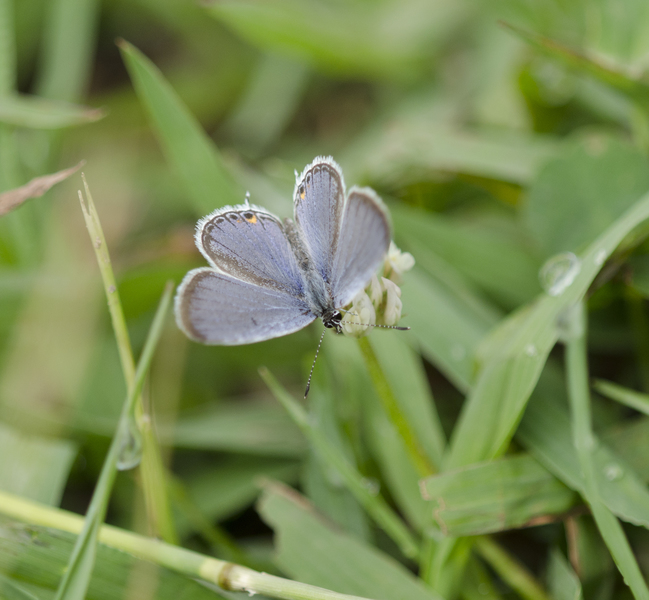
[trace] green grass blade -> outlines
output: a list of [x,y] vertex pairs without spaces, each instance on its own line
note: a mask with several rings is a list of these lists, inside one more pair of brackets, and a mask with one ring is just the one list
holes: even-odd
[[614,515],[601,501],[595,475],[595,466],[591,455],[596,442],[592,432],[590,398],[588,382],[587,350],[586,345],[586,321],[584,304],[580,302],[578,312],[572,316],[575,334],[567,343],[566,352],[566,368],[568,391],[572,416],[573,439],[585,481],[584,496],[590,507],[599,530],[621,574],[637,600],[649,600],[649,590],[620,523]]
[[429,501],[436,522],[444,535],[461,536],[489,533],[530,525],[568,510],[575,502],[575,493],[560,482],[533,458],[525,453],[463,468],[424,479],[421,483],[422,492]]
[[559,316],[569,307],[581,300],[606,259],[633,228],[649,217],[649,195],[645,195],[609,227],[581,256],[580,270],[574,281],[560,296],[543,295],[533,305],[525,307],[503,321],[487,340],[488,351],[483,353],[485,357],[474,386],[464,406],[452,439],[446,467],[455,468],[496,457],[505,450],[518,424],[551,350],[557,339],[556,323]]
[[583,591],[579,578],[568,561],[559,550],[555,548],[550,553],[548,571],[548,583],[554,600],[583,600]]
[[48,26],[44,29],[45,33],[42,49],[40,69],[36,85],[37,94],[45,98],[76,102],[84,95],[91,73],[100,5],[99,0],[54,0],[48,4],[49,14]]
[[[82,211],[99,266],[121,364],[127,390],[130,390],[135,383],[136,375],[135,363],[124,313],[106,241],[98,214],[86,178],[82,175],[87,205],[83,200],[83,195],[79,193]],[[142,466],[142,477],[146,506],[151,522],[155,524],[156,531],[167,541],[174,543],[177,541],[168,495],[159,491],[166,489],[166,475],[159,445],[149,419],[144,419],[144,408],[141,394],[139,393],[130,418],[132,423],[136,425],[136,435],[141,435],[143,447]]]
[[[260,594],[285,600],[365,600],[356,596],[351,596],[266,574],[207,556],[151,538],[146,537],[114,527],[104,525],[99,532],[99,541],[109,547],[129,554],[138,558],[151,561],[159,565],[226,590],[246,592],[250,595]],[[73,513],[44,506],[4,492],[0,491],[0,514],[27,523],[28,527],[39,526],[46,528],[46,534],[56,530],[77,534],[81,534],[85,523],[84,519]],[[20,536],[23,541],[30,536]],[[6,538],[0,535],[0,543]]]
[[[565,403],[565,392],[549,373],[544,373],[529,405],[517,433],[517,438],[537,460],[569,487],[584,494],[585,483],[574,446],[572,442],[570,419]],[[596,444],[591,459],[595,465],[595,475],[600,500],[618,517],[633,524],[649,528],[649,494],[645,482],[629,463],[643,460],[635,456],[642,453],[646,446],[646,431],[640,428],[637,435],[628,435],[634,430],[632,425],[622,430],[624,441],[632,443],[620,447],[627,454],[615,453],[595,436]],[[635,443],[639,438],[643,443]]]
[[233,181],[215,145],[189,111],[165,79],[157,67],[137,49],[125,41],[119,41],[120,50],[138,96],[150,116],[154,128],[169,162],[179,173],[195,211],[201,216],[211,212],[217,207],[229,204],[234,205],[243,201],[244,195]]
[[279,383],[267,369],[261,369],[260,374],[273,394],[284,407],[298,425],[322,459],[332,467],[340,476],[349,490],[375,521],[394,541],[406,557],[415,558],[419,552],[418,543],[402,521],[386,502],[381,495],[372,492],[361,474],[357,472],[337,448],[327,440],[317,427],[311,423],[305,410]]
[[609,398],[636,410],[646,415],[649,415],[649,395],[632,390],[611,382],[603,380],[595,380],[593,384],[594,390]]
[[589,56],[578,50],[567,46],[556,40],[523,29],[504,22],[505,26],[532,46],[565,65],[582,73],[593,77],[619,91],[645,106],[649,106],[649,82],[644,77],[626,72],[623,66],[604,62],[593,56]]
[[3,97],[14,91],[16,83],[16,52],[14,30],[14,21],[13,0],[0,0],[0,97]]
[[58,129],[95,122],[105,116],[104,111],[62,102],[25,95],[12,94],[0,97],[0,122],[15,126],[36,129]]
[[94,564],[99,531],[104,519],[117,469],[118,458],[127,433],[129,419],[141,390],[170,306],[174,285],[168,284],[153,320],[135,375],[134,380],[124,404],[119,425],[102,468],[84,523],[83,529],[76,542],[66,570],[57,590],[56,600],[84,600]]
[[359,594],[384,600],[441,600],[439,596],[429,589],[398,561],[354,536],[345,533],[322,517],[306,499],[295,491],[280,484],[271,483],[265,486],[264,493],[258,504],[259,512],[267,523],[274,528],[278,542],[277,559],[279,566],[293,577],[321,586],[352,594]]

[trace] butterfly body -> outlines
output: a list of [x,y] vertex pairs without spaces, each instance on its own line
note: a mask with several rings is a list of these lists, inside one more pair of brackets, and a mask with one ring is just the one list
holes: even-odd
[[340,331],[341,311],[365,286],[384,258],[390,242],[390,229],[386,210],[377,195],[368,188],[352,188],[347,195],[340,167],[330,158],[319,158],[307,167],[297,181],[294,194],[294,219],[282,220],[259,206],[246,204],[221,208],[199,221],[195,238],[198,247],[211,266],[190,271],[179,287],[175,304],[177,324],[191,338],[208,344],[235,345],[251,343],[285,335],[301,329],[319,317],[325,326]]

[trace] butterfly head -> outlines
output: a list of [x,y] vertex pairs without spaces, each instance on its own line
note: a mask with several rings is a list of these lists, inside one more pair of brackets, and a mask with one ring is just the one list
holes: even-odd
[[342,333],[342,328],[341,324],[342,320],[342,313],[338,310],[333,309],[325,312],[321,317],[325,328],[332,328],[336,329],[337,333]]

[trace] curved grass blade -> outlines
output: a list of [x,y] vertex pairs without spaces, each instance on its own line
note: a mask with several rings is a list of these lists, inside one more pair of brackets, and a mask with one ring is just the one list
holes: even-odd
[[94,565],[99,531],[104,519],[112,487],[116,474],[118,458],[128,430],[128,425],[136,400],[140,393],[170,306],[173,289],[171,281],[166,288],[154,317],[135,375],[134,382],[130,389],[123,407],[119,425],[106,458],[85,519],[83,529],[76,542],[67,568],[58,588],[55,600],[84,600]]
[[232,179],[222,160],[217,148],[154,64],[133,46],[122,39],[118,44],[136,92],[151,118],[155,131],[170,163],[176,168],[180,175],[196,212],[202,216],[213,211],[216,205],[235,204],[242,202],[244,195]]
[[12,94],[0,97],[0,122],[14,126],[35,129],[60,129],[94,122],[103,118],[106,113],[101,109],[92,108],[26,95]]

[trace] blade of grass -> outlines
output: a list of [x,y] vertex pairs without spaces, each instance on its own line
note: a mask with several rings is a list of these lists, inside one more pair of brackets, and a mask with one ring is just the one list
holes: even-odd
[[145,107],[152,121],[153,126],[169,162],[178,171],[195,210],[201,216],[213,211],[215,207],[227,204],[235,205],[243,200],[244,195],[232,179],[224,163],[216,146],[177,95],[154,64],[133,46],[122,39],[118,44],[124,61],[139,99]]
[[595,467],[591,456],[596,443],[593,435],[588,376],[586,337],[586,313],[583,302],[579,302],[576,312],[570,315],[571,338],[566,343],[566,369],[568,393],[572,416],[572,427],[574,443],[585,482],[584,496],[590,507],[599,530],[621,574],[637,600],[649,600],[649,590],[620,523],[610,510],[604,505],[600,498],[595,475]]
[[408,451],[411,461],[422,478],[436,473],[436,469],[424,451],[413,428],[409,422],[393,392],[370,343],[367,337],[361,337],[358,341],[365,363],[376,391],[390,420],[398,432]]
[[106,113],[100,109],[95,109],[82,106],[25,95],[11,94],[0,98],[0,122],[15,126],[36,129],[59,129],[94,122],[104,117]]
[[[131,389],[135,383],[136,371],[128,330],[113,270],[109,252],[97,210],[94,203],[85,177],[82,173],[86,199],[86,204],[82,195],[79,191],[81,207],[100,270],[117,345],[122,369],[127,389]],[[141,392],[139,393],[133,408],[135,419],[142,437],[143,457],[141,467],[145,501],[150,522],[163,539],[172,543],[177,543],[177,539],[168,495],[160,492],[167,489],[165,469],[159,446],[151,425],[151,418],[145,415]]]
[[394,541],[406,557],[411,558],[417,557],[419,550],[417,541],[402,521],[386,502],[383,497],[371,490],[366,479],[351,466],[347,460],[326,438],[315,425],[311,423],[305,410],[279,383],[267,369],[261,368],[260,375],[273,394],[291,416],[321,457],[325,461],[340,475],[349,490],[375,521]]
[[502,25],[534,47],[565,65],[580,72],[591,76],[621,92],[645,107],[649,106],[649,82],[630,73],[624,71],[623,66],[607,64],[578,50],[569,47],[555,40],[515,26],[511,24],[502,22]]
[[44,28],[44,42],[42,46],[41,63],[36,85],[37,94],[45,98],[76,102],[83,96],[91,70],[100,4],[99,0],[55,0],[48,3],[49,13],[48,26]]
[[641,393],[624,387],[609,381],[601,380],[595,380],[593,383],[593,389],[604,396],[621,403],[638,411],[649,416],[649,394]]
[[0,0],[0,96],[5,96],[14,90],[16,78],[16,53],[14,31],[13,25],[14,21],[13,0]]
[[[369,600],[353,596],[334,592],[309,585],[254,571],[245,567],[213,558],[151,538],[146,537],[111,526],[103,525],[99,530],[98,540],[107,546],[129,553],[141,559],[148,560],[177,572],[214,584],[225,590],[246,592],[251,596],[259,594],[286,600]],[[85,522],[82,517],[64,510],[52,508],[0,491],[0,514],[31,524],[78,534],[82,532]]]
[[546,362],[547,356],[557,340],[556,322],[560,314],[584,296],[605,260],[633,228],[649,217],[649,193],[641,198],[590,245],[581,257],[580,269],[573,283],[559,296],[542,295],[531,306],[527,305],[502,321],[482,345],[484,359],[475,384],[462,410],[458,424],[454,430],[445,468],[455,468],[495,457],[503,453],[510,441]]
[[128,435],[129,419],[140,393],[170,306],[173,289],[173,283],[168,283],[155,315],[131,386],[123,407],[118,428],[113,438],[84,521],[84,525],[75,545],[66,570],[60,583],[56,595],[56,600],[83,600],[88,586],[95,560],[99,530],[104,520],[114,480],[116,475],[119,456]]
[[520,597],[526,600],[550,600],[550,598],[537,582],[533,576],[521,562],[505,551],[488,537],[479,537],[476,541],[476,546],[481,556]]

